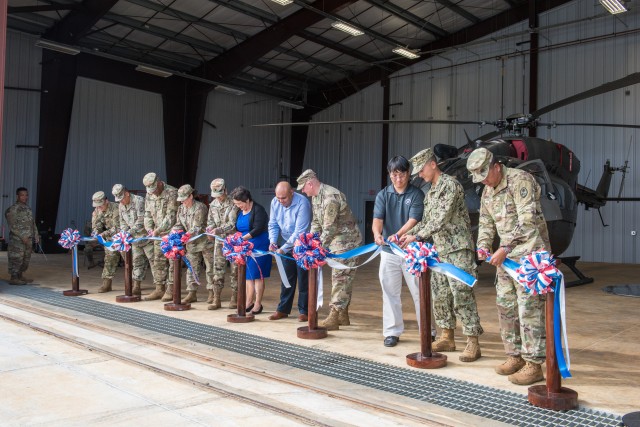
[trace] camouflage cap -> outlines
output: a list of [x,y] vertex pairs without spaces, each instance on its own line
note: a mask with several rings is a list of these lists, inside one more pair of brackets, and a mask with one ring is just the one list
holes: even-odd
[[213,197],[218,197],[222,195],[226,189],[225,183],[224,179],[220,178],[216,178],[210,183],[211,195]]
[[317,177],[316,173],[311,169],[307,169],[297,178],[298,186],[296,190],[301,191],[306,183],[310,180]]
[[412,166],[412,175],[415,175],[419,173],[427,162],[434,158],[435,161],[435,156],[431,148],[428,148],[421,151],[416,154],[409,160]]
[[115,184],[112,189],[112,193],[116,202],[120,202],[125,196],[126,188],[121,184]]
[[476,183],[483,181],[487,176],[489,172],[491,162],[493,159],[493,154],[485,148],[478,148],[471,153],[467,160],[466,166],[470,173],[471,173],[473,182]]
[[177,199],[180,203],[181,202],[187,199],[194,191],[190,184],[185,184],[178,189],[178,195]]
[[94,207],[98,207],[103,206],[106,202],[106,197],[104,192],[103,191],[99,191],[95,193],[94,193],[92,197],[92,206]]
[[145,175],[143,179],[143,183],[145,186],[148,194],[151,194],[155,192],[157,188],[157,183],[158,181],[156,173],[152,172],[150,172]]

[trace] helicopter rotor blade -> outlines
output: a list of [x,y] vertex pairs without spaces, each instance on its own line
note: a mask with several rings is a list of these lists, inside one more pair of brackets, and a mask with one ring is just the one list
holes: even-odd
[[475,121],[441,120],[427,119],[410,119],[408,120],[355,120],[333,121],[322,121],[279,123],[259,124],[251,125],[251,127],[270,127],[293,126],[306,126],[329,125],[367,124],[428,124],[473,124],[481,126],[488,123],[487,122]]
[[538,123],[537,125],[540,127],[545,127],[552,128],[558,126],[584,126],[605,127],[631,128],[640,128],[640,125],[619,124],[597,123],[560,123],[552,122],[550,123]]

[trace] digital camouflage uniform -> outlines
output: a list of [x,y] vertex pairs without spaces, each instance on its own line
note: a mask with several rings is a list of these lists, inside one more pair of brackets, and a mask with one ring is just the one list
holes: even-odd
[[[176,215],[179,204],[177,200],[177,189],[165,183],[162,193],[158,195],[146,193],[145,200],[144,226],[148,233],[157,229],[157,237],[161,237],[168,235],[176,221]],[[153,253],[151,265],[154,283],[158,285],[166,285],[169,270],[173,271],[173,268],[162,252],[160,245],[161,241],[153,241]],[[149,256],[149,251],[145,249],[145,253]]]
[[[101,236],[105,241],[110,239],[119,230],[120,222],[118,204],[109,201],[105,201],[108,205],[107,209],[101,212],[100,208],[95,208],[92,214],[92,234]],[[120,257],[120,253],[116,251],[110,251],[105,248],[104,255],[104,265],[102,275],[102,279],[113,279]]]
[[[233,204],[233,200],[228,196],[223,202],[215,199],[210,203],[207,221],[207,229],[212,230],[217,228],[222,230],[220,237],[224,237],[232,234],[236,232],[235,226],[238,213],[238,208]],[[217,289],[219,292],[224,286],[225,271],[227,263],[226,259],[222,252],[223,241],[216,240],[215,243],[210,241],[203,251],[206,266],[207,284],[207,289]],[[232,290],[237,291],[237,267],[236,263],[231,263],[230,271],[231,281],[230,286]]]
[[[194,200],[192,206],[188,207],[183,204],[179,206],[176,217],[176,222],[173,228],[177,230],[183,230],[188,233],[193,237],[197,235],[205,232],[207,215],[207,207],[201,202]],[[208,243],[206,236],[202,236],[197,239],[186,244],[186,256],[195,274],[198,278],[198,282],[202,280],[203,249]],[[198,285],[190,269],[187,272],[187,291],[197,291]],[[168,277],[167,283],[173,283],[173,277]]]
[[[481,200],[478,239],[478,248],[490,250],[497,232],[501,245],[511,248],[510,258],[519,262],[520,258],[538,250],[550,248],[547,228],[542,212],[540,201],[540,188],[534,178],[527,172],[502,166],[502,181],[494,188],[485,185]],[[513,280],[502,267],[498,267],[496,277],[497,305],[502,339],[507,355],[514,356],[521,355],[524,360],[537,364],[543,363],[545,358],[545,296],[528,294],[522,286]]]
[[[432,185],[425,198],[423,220],[409,233],[423,240],[432,238],[440,259],[461,269],[477,278],[477,269],[475,261],[475,251],[471,234],[469,216],[464,199],[464,191],[462,185],[449,175],[441,174],[436,184]],[[483,332],[479,317],[473,288],[443,274],[432,272],[431,277],[434,316],[439,327],[443,329],[456,329],[456,318],[462,323],[464,336],[480,336]]]
[[[25,203],[16,202],[5,211],[5,216],[9,229],[8,254],[8,269],[11,276],[21,276],[28,268],[32,252],[33,240],[37,233],[37,229],[31,209]],[[23,239],[28,239],[29,243],[25,244]]]
[[[121,203],[118,205],[120,217],[120,228],[122,231],[129,232],[134,239],[148,236],[144,226],[145,202],[143,197],[130,193],[130,199],[129,204],[125,205]],[[154,245],[147,240],[136,242],[132,244],[132,260],[133,264],[132,279],[136,281],[142,281],[145,277],[147,260],[152,266]]]
[[[320,239],[324,247],[337,254],[356,248],[362,243],[362,237],[356,221],[343,193],[335,188],[323,183],[320,186],[318,194],[312,198],[313,217],[310,231],[319,233]],[[332,275],[331,307],[340,310],[346,309],[350,304],[352,293],[352,284],[357,269],[337,269],[333,268]],[[355,266],[357,262],[356,258],[340,261],[347,266]]]

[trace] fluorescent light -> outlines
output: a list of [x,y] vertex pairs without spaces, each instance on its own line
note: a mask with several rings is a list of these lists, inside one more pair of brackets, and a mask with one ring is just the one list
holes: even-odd
[[397,54],[405,57],[409,59],[415,59],[421,57],[416,52],[405,48],[399,47],[394,49],[393,48],[393,52]]
[[600,4],[605,8],[612,14],[616,14],[626,12],[627,10],[628,9],[624,6],[624,2],[623,2],[619,0],[599,0]]
[[334,28],[344,32],[353,36],[359,36],[364,34],[365,33],[357,28],[356,28],[341,21],[335,21],[330,25]]
[[278,104],[279,105],[283,107],[300,110],[298,109],[304,109],[304,105],[297,103],[285,101],[279,101]]
[[174,74],[171,72],[151,67],[143,65],[139,65],[135,67],[136,71],[142,72],[153,75],[165,78],[172,76]]
[[62,44],[42,39],[36,41],[35,46],[71,55],[76,55],[80,53],[80,50],[67,45]]
[[294,0],[270,0],[276,3],[285,6],[283,5],[287,5],[293,3]]
[[243,95],[247,92],[237,89],[220,85],[218,85],[214,88],[217,92],[218,91],[235,95]]

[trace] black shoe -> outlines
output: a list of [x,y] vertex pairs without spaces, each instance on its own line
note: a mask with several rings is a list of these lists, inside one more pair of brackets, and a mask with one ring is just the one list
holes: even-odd
[[250,311],[253,309],[254,305],[253,303],[247,307],[246,308],[245,312],[246,310],[246,313],[252,312]]
[[399,337],[393,336],[389,336],[384,338],[384,346],[388,347],[392,347],[396,346],[399,340]]
[[251,311],[252,314],[256,315],[262,313],[263,309],[263,306],[261,305],[259,310],[257,311]]

